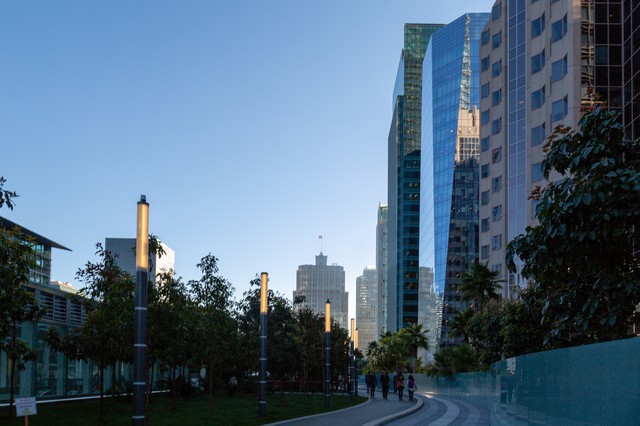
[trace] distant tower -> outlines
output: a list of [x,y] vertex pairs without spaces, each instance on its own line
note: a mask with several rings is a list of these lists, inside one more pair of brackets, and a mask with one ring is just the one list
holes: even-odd
[[376,231],[376,259],[377,281],[377,304],[376,327],[376,338],[380,335],[387,331],[387,314],[388,284],[387,273],[388,251],[388,206],[380,204],[378,208],[378,213]]
[[325,303],[328,299],[331,303],[331,315],[340,326],[347,329],[348,317],[348,292],[345,291],[345,273],[343,267],[336,264],[332,265],[327,265],[327,256],[321,253],[316,258],[316,265],[301,265],[298,267],[296,280],[296,289],[293,293],[294,306],[306,306],[317,313],[324,314],[325,310]]
[[[105,249],[116,255],[116,263],[122,270],[134,277],[136,276],[136,255],[135,250],[136,242],[136,238],[105,238]],[[150,259],[152,266],[149,276],[151,281],[156,283],[156,274],[174,269],[175,257],[175,252],[165,244],[161,242],[160,243],[165,252],[161,258],[157,255]]]
[[376,327],[376,320],[378,309],[377,272],[375,267],[369,266],[363,270],[363,275],[356,279],[356,322],[359,332],[359,347],[365,351],[369,343],[377,340],[379,336]]

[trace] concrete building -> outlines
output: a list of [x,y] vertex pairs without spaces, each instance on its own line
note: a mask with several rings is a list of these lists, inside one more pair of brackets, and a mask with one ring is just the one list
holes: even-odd
[[340,326],[348,330],[348,292],[345,291],[345,273],[343,267],[336,264],[330,265],[327,264],[327,256],[321,252],[316,258],[316,265],[299,265],[296,276],[296,289],[293,293],[294,306],[298,306],[303,305],[320,314],[324,315],[325,311],[325,304],[328,299],[331,303],[331,316]]
[[379,336],[376,329],[378,300],[378,275],[375,266],[369,266],[363,270],[363,275],[356,278],[356,323],[359,333],[359,346],[362,350],[366,350],[370,342],[377,341]]
[[[105,249],[116,255],[116,263],[122,270],[128,273],[135,278],[136,274],[136,255],[135,250],[136,242],[136,238],[105,238]],[[161,257],[157,254],[149,257],[151,268],[149,275],[150,280],[155,283],[157,274],[163,272],[174,270],[175,260],[175,251],[162,242],[159,242],[165,252]]]
[[377,224],[376,229],[376,259],[377,281],[377,304],[376,327],[376,338],[387,331],[387,309],[388,287],[387,271],[388,253],[388,206],[380,204],[378,208]]
[[432,35],[424,58],[423,75],[422,140],[420,184],[420,260],[421,286],[432,286],[420,289],[419,308],[420,322],[428,332],[431,355],[439,348],[460,343],[460,339],[448,335],[448,323],[457,312],[466,309],[467,303],[462,300],[456,289],[461,276],[478,256],[478,164],[479,142],[479,54],[480,36],[489,17],[488,13],[472,13],[461,16]]
[[[637,81],[640,32],[633,25],[640,10],[636,1],[604,0],[583,0],[510,2],[499,0],[493,6],[490,21],[483,30],[480,50],[481,68],[480,219],[480,260],[487,263],[492,270],[500,272],[500,278],[505,282],[502,293],[505,298],[513,298],[516,288],[525,284],[518,273],[508,274],[505,261],[507,244],[517,235],[525,233],[526,227],[536,224],[535,212],[536,202],[527,198],[534,188],[545,184],[540,167],[545,154],[543,148],[545,139],[558,124],[576,128],[584,108],[601,104],[624,111],[623,120],[627,134],[638,136],[639,118]],[[559,180],[562,176],[552,175],[549,180]],[[516,259],[517,270],[521,269],[520,261]]]
[[418,323],[419,252],[421,132],[422,108],[422,71],[424,55],[431,35],[444,25],[438,24],[406,24],[404,28],[404,46],[401,56],[393,96],[393,115],[388,140],[388,240],[387,287],[388,291],[387,306],[387,330],[394,331]]

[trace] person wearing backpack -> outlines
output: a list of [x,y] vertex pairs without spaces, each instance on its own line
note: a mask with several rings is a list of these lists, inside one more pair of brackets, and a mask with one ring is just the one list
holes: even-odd
[[404,383],[404,377],[402,373],[403,372],[399,372],[396,377],[395,386],[398,392],[399,400],[399,401],[403,401],[403,391],[405,386]]
[[416,389],[417,391],[417,387],[415,383],[414,377],[411,375],[409,375],[407,384],[407,388],[409,397],[409,401],[414,401],[413,395]]

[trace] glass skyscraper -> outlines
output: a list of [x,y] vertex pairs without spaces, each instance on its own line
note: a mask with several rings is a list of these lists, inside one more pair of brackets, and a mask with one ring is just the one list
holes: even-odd
[[404,28],[404,47],[400,60],[393,97],[393,117],[388,142],[389,151],[388,160],[388,267],[387,330],[394,331],[418,323],[418,291],[420,200],[420,167],[422,100],[422,70],[424,55],[431,35],[444,26],[440,24],[406,24]]
[[479,56],[480,36],[490,14],[475,13],[464,15],[433,34],[425,55],[423,70],[423,102],[420,216],[420,260],[421,284],[428,288],[421,289],[419,303],[420,321],[429,331],[430,353],[457,341],[448,335],[447,321],[459,310],[464,308],[456,289],[461,275],[477,257],[478,207],[479,102],[479,83],[480,65]]

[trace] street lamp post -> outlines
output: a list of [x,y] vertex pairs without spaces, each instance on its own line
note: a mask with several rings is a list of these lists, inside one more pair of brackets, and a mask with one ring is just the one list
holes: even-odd
[[268,300],[268,273],[264,272],[261,275],[260,302],[260,326],[261,334],[260,339],[261,343],[260,366],[260,383],[259,406],[259,415],[261,418],[265,417],[266,411],[266,374],[267,352],[267,322]]
[[[354,359],[355,357],[355,352],[358,348],[359,336],[358,332],[358,328],[355,329],[354,348],[355,348],[354,353]],[[355,395],[357,398],[358,394],[358,387],[357,368],[357,364],[354,369],[355,383],[356,384],[355,389]]]
[[355,390],[355,380],[354,382],[355,374],[355,368],[354,359],[355,355],[354,348],[354,338],[355,340],[354,329],[355,319],[351,317],[350,328],[350,337],[351,335],[350,344],[350,381],[349,385],[350,389],[350,400],[354,400]]
[[145,377],[147,349],[146,341],[147,315],[148,258],[149,247],[148,238],[149,233],[148,224],[149,207],[145,195],[141,195],[140,200],[137,204],[136,262],[135,316],[134,359],[133,402],[133,425],[145,425],[145,401],[146,381]]
[[325,365],[325,407],[328,408],[330,404],[330,379],[331,381],[330,372],[330,345],[331,323],[331,318],[330,314],[331,308],[330,302],[331,301],[327,300],[325,306],[325,356],[326,360]]

